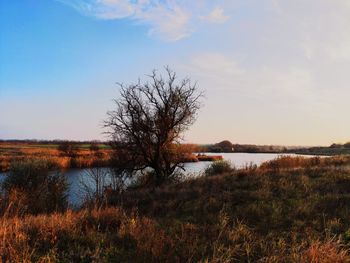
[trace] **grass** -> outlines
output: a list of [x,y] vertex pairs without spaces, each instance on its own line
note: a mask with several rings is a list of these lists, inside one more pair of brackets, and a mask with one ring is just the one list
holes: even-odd
[[103,166],[108,166],[111,150],[108,146],[99,149],[97,156],[96,152],[90,150],[88,144],[79,146],[75,151],[75,156],[70,156],[58,150],[58,145],[54,144],[43,144],[21,143],[12,143],[0,142],[0,172],[5,172],[9,170],[11,163],[30,159],[39,160],[45,160],[52,163],[52,165],[61,169],[76,168],[85,168]]
[[[30,159],[39,160],[45,160],[49,162],[54,166],[60,169],[81,168],[104,167],[109,165],[110,156],[113,151],[109,145],[103,144],[97,144],[99,149],[98,152],[90,149],[91,144],[74,144],[74,155],[59,150],[59,144],[45,144],[17,142],[16,143],[4,142],[0,142],[0,172],[6,172],[10,169],[11,163]],[[212,161],[217,160],[221,160],[222,156],[213,156],[189,154],[191,152],[195,149],[193,145],[181,145],[182,151],[184,151],[183,158],[184,162]]]
[[223,262],[350,262],[350,157],[343,156],[331,158],[299,158],[283,157],[257,167],[251,166],[238,170],[225,169],[224,173],[190,179],[180,183],[149,189],[131,189],[121,196],[109,196],[108,205],[98,208],[35,216],[13,217],[5,216],[0,219],[0,251],[3,261],[22,262]]

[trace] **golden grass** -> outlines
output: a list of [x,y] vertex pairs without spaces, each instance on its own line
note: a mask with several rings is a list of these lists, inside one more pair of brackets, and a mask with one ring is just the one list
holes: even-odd
[[318,157],[307,158],[300,156],[295,157],[291,156],[281,156],[274,160],[268,161],[262,164],[260,168],[263,169],[287,169],[306,168],[310,168],[315,167],[319,168],[326,167],[334,167],[348,165],[350,164],[350,155],[341,155],[339,156],[334,156],[330,158],[326,158]]
[[202,226],[194,224],[176,222],[159,224],[156,220],[134,214],[128,214],[119,207],[109,207],[100,209],[84,210],[78,212],[68,211],[62,214],[57,214],[8,218],[0,218],[0,254],[3,262],[109,262],[117,260],[119,262],[264,262],[343,263],[349,262],[350,258],[348,251],[342,244],[332,239],[321,241],[316,240],[310,242],[306,240],[298,243],[292,241],[289,245],[286,240],[269,238],[264,239],[255,231],[242,222],[230,223],[230,218],[224,213],[219,214],[217,223],[213,225]]
[[313,158],[309,159],[284,157],[265,163],[261,167],[249,166],[239,170],[227,170],[222,174],[186,180],[180,183],[167,185],[157,188],[132,189],[121,195],[115,196],[106,207],[34,216],[29,215],[10,217],[8,213],[0,219],[0,256],[3,262],[151,262],[260,262],[344,263],[350,262],[350,169],[350,157],[343,156],[331,158]]
[[[135,259],[135,262],[143,262],[142,257],[153,261],[158,258],[170,256],[166,252],[173,253],[168,249],[174,244],[164,230],[160,229],[157,223],[151,219],[134,215],[128,215],[119,208],[111,207],[102,209],[84,210],[77,212],[68,211],[63,214],[57,214],[8,218],[4,217],[0,221],[0,254],[3,260],[11,262],[58,262],[64,259],[70,262],[75,259],[99,262],[109,262],[103,253],[102,249],[108,250],[112,253],[120,253],[114,250],[119,247],[122,250],[124,246],[131,246],[132,251],[128,251],[140,256],[140,259]],[[62,251],[71,253],[62,255]],[[128,257],[132,259],[132,255],[123,255]]]
[[[44,147],[38,145],[27,143],[12,143],[0,142],[0,172],[5,172],[9,170],[11,163],[28,159],[43,159],[52,164],[52,166],[62,169],[75,168],[84,168],[108,166],[110,157],[113,151],[110,149],[101,149],[97,152],[91,150],[87,148],[80,148],[75,150],[75,156],[68,156],[57,149],[57,146],[52,146],[48,145]],[[189,144],[185,144],[183,145],[177,146],[177,150],[180,155],[183,156],[183,162],[214,161],[222,160],[222,156],[216,156],[196,155],[191,153],[199,149],[197,146]]]
[[88,149],[77,149],[74,157],[69,156],[65,155],[56,148],[54,147],[43,147],[32,145],[16,143],[11,144],[9,143],[0,143],[0,172],[5,172],[9,170],[11,163],[28,159],[43,159],[47,161],[52,164],[52,166],[56,167],[60,169],[77,168],[87,168],[95,166],[107,166],[110,157],[111,151],[110,149],[102,149],[98,151],[98,155],[97,153]]
[[350,262],[348,250],[341,248],[340,244],[332,240],[328,240],[324,243],[317,241],[311,244],[307,250],[303,253],[301,258],[302,262],[309,263],[341,263]]

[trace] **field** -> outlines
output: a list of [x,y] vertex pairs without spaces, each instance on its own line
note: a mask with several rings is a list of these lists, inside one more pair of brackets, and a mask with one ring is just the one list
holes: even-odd
[[247,167],[238,171],[227,167],[220,171],[220,162],[212,169],[211,174],[156,188],[140,188],[130,189],[122,195],[110,196],[104,206],[44,215],[16,217],[5,216],[0,219],[0,253],[4,261],[25,262],[217,262],[350,262],[350,156],[311,159],[285,157],[265,163],[259,167]]
[[27,143],[19,142],[21,143],[16,143],[0,142],[0,172],[8,171],[11,163],[27,159],[44,159],[50,161],[53,167],[61,169],[73,168],[74,167],[79,168],[97,166],[106,166],[108,162],[111,149],[105,145],[98,145],[99,149],[98,151],[92,151],[89,144],[80,144],[76,146],[73,153],[67,153],[59,150],[59,144],[49,144]]
[[[54,143],[16,142],[18,143],[10,142],[0,142],[0,172],[4,172],[8,171],[12,162],[22,161],[28,159],[39,159],[49,161],[53,168],[63,169],[76,168],[87,168],[108,166],[112,150],[110,146],[106,144],[96,144],[97,148],[93,149],[89,143],[79,143],[73,144],[74,149],[70,151],[64,151],[60,150],[61,143]],[[221,160],[222,156],[207,156],[202,154],[198,155],[192,154],[187,152],[192,152],[195,146],[191,145],[181,145],[181,149],[184,153],[183,155],[184,162],[212,161]]]

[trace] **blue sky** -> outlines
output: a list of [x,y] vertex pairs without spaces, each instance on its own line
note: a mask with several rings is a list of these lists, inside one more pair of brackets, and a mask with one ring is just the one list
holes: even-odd
[[210,143],[226,139],[241,143],[302,145],[325,145],[335,142],[345,142],[350,140],[350,124],[348,120],[350,89],[350,3],[346,0],[200,0],[194,1],[174,0],[0,0],[0,138],[73,139],[105,139],[101,124],[106,115],[106,111],[113,108],[112,99],[119,97],[116,82],[132,83],[155,68],[160,69],[166,64],[178,72],[178,76],[190,76],[206,94],[198,120],[186,135],[187,142]]

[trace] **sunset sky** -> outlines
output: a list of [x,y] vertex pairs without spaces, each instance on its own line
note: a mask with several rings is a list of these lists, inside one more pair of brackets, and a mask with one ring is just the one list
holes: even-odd
[[328,145],[334,142],[344,143],[350,140],[350,0],[107,0],[0,0],[0,139],[71,139],[76,140],[105,139],[101,125],[108,110],[113,109],[112,98],[118,98],[118,87],[115,82],[133,83],[155,69],[161,70],[166,64],[177,72],[179,77],[190,76],[205,93],[203,105],[196,123],[186,134],[186,141],[194,143],[212,143],[227,139],[235,143],[274,144],[281,145]]

